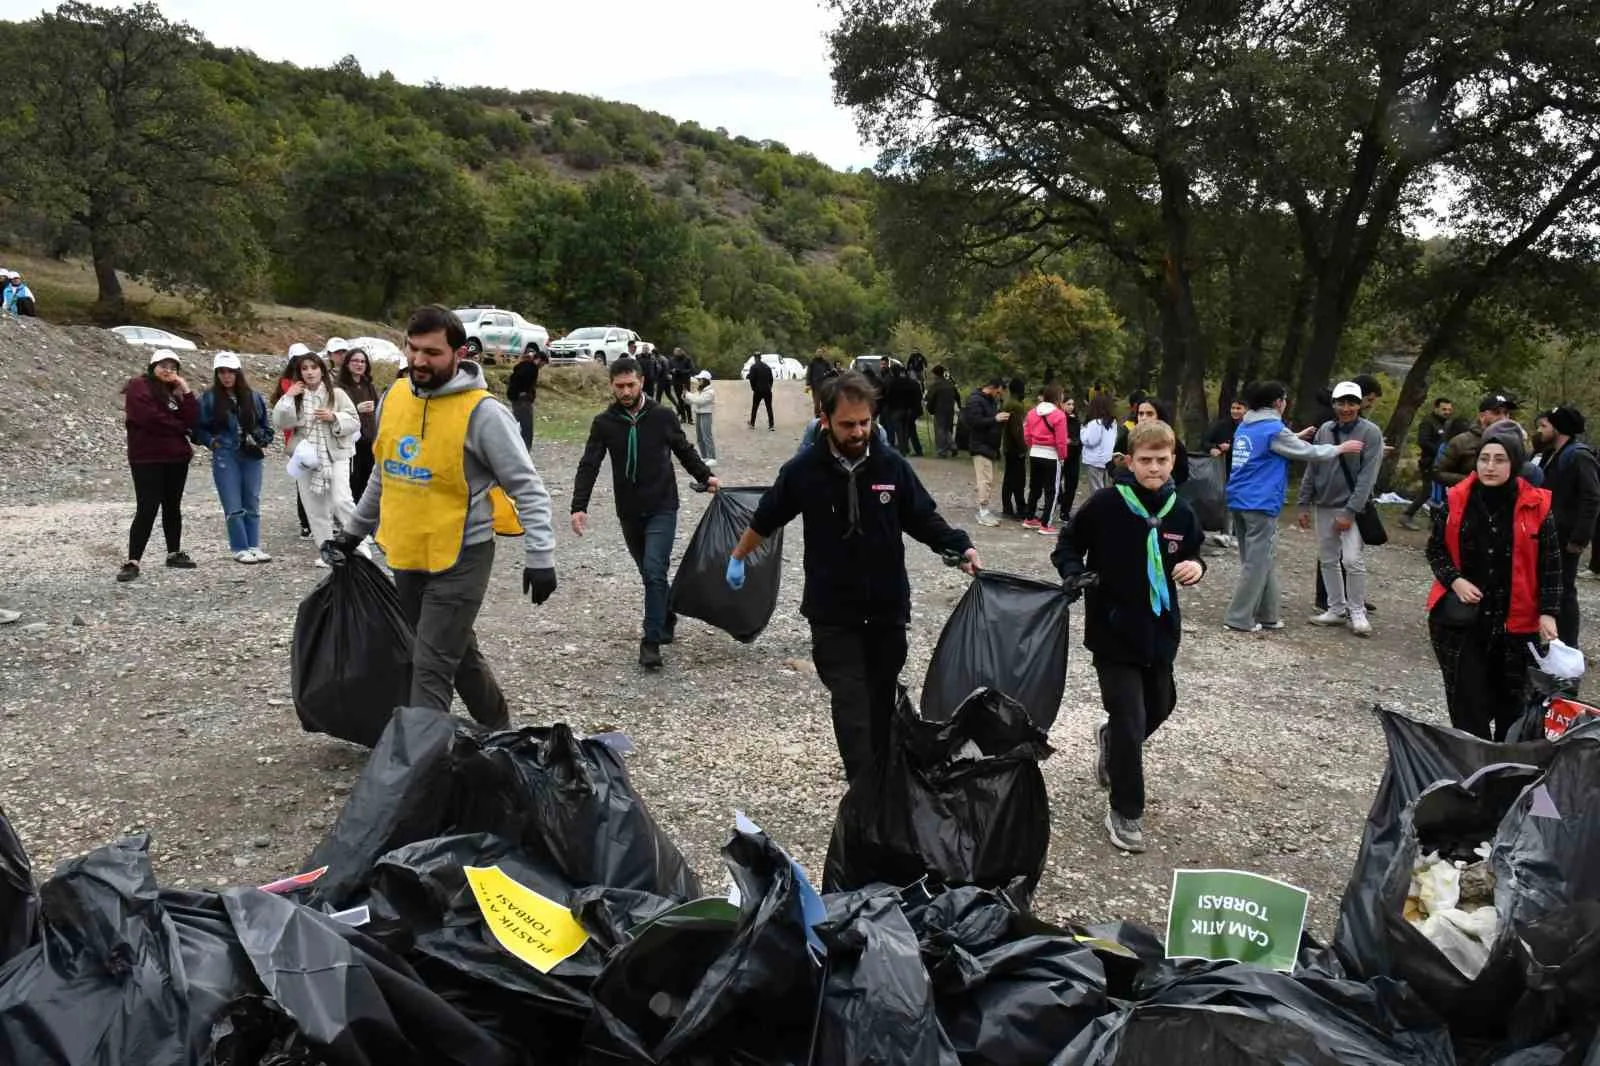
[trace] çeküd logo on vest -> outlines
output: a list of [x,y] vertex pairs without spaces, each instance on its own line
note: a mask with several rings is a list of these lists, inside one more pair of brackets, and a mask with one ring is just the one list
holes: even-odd
[[401,460],[385,459],[383,463],[383,470],[386,477],[391,476],[418,483],[426,483],[432,480],[433,473],[430,468],[423,466],[413,466],[410,461],[417,457],[422,445],[416,436],[407,435],[400,440],[395,448]]

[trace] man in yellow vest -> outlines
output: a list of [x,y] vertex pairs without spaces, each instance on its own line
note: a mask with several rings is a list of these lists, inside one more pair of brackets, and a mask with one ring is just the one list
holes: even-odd
[[465,358],[466,331],[452,310],[430,305],[411,314],[405,343],[410,377],[398,379],[379,403],[373,473],[349,526],[329,543],[332,549],[348,553],[373,530],[393,572],[403,611],[415,630],[411,704],[449,711],[453,690],[459,693],[473,718],[496,729],[509,726],[509,708],[498,681],[477,646],[473,626],[491,577],[495,534],[522,534],[526,556],[522,589],[539,605],[556,590],[551,500],[510,412],[488,393],[480,366]]

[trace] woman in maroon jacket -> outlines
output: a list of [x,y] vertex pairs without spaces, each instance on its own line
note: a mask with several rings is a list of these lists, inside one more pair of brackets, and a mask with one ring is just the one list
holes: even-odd
[[167,549],[166,566],[192,570],[196,565],[181,548],[182,521],[180,507],[192,455],[189,433],[199,417],[199,402],[179,372],[180,360],[171,350],[158,349],[152,353],[146,374],[130,380],[124,390],[125,413],[128,441],[128,455],[136,496],[136,514],[130,531],[128,558],[116,577],[123,583],[139,577],[140,562],[159,510]]

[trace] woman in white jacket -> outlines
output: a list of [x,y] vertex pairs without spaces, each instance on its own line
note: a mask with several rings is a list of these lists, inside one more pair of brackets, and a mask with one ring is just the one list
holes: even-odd
[[696,375],[694,392],[685,396],[695,416],[698,450],[708,467],[716,467],[716,452],[714,432],[714,411],[715,399],[711,372],[703,370]]
[[1117,436],[1117,427],[1110,394],[1101,392],[1092,397],[1081,432],[1082,449],[1081,459],[1089,494],[1107,485],[1107,468],[1114,453]]
[[[274,408],[272,418],[274,427],[289,433],[288,447],[298,460],[292,464],[300,472],[295,475],[315,542],[319,546],[333,537],[335,522],[341,530],[353,518],[354,506],[350,485],[349,471],[360,423],[354,403],[344,391],[331,385],[325,365],[318,356],[300,355],[288,370],[292,382]],[[319,556],[316,565],[326,566]]]

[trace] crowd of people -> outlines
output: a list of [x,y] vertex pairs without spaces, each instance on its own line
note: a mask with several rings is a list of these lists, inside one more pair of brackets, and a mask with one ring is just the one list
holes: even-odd
[[[1096,732],[1096,777],[1108,791],[1106,834],[1119,849],[1142,851],[1145,792],[1141,747],[1177,706],[1173,666],[1181,637],[1178,592],[1203,580],[1205,531],[1180,492],[1191,462],[1162,401],[1135,392],[1122,410],[1107,388],[1091,389],[1082,418],[1058,381],[1030,393],[1022,379],[987,378],[962,399],[945,366],[884,361],[869,374],[840,368],[819,351],[807,373],[815,414],[727,559],[726,584],[739,591],[750,555],[796,517],[806,525],[803,599],[818,677],[829,693],[841,759],[850,778],[883,754],[906,650],[910,603],[905,534],[975,574],[982,565],[970,535],[947,522],[906,456],[921,454],[920,418],[931,416],[935,456],[971,455],[976,523],[993,527],[1005,519],[1052,539],[1051,564],[1073,596],[1086,586],[1085,631],[1107,718]],[[158,349],[124,392],[136,511],[120,581],[135,579],[159,514],[170,568],[195,567],[183,546],[181,503],[193,445],[208,449],[231,554],[243,564],[270,560],[260,543],[261,464],[277,430],[283,432],[306,534],[320,546],[319,566],[382,546],[406,615],[415,629],[413,704],[447,709],[458,692],[472,717],[494,727],[510,721],[505,696],[475,641],[474,624],[488,585],[496,533],[524,535],[523,592],[540,604],[556,590],[550,495],[529,454],[541,356],[527,354],[511,371],[504,405],[490,401],[481,367],[465,357],[465,330],[449,310],[425,306],[410,317],[401,380],[380,396],[365,352],[332,338],[321,354],[297,343],[270,398],[251,389],[237,355],[215,355],[210,389],[197,396],[184,380],[178,355]],[[1452,724],[1483,737],[1501,737],[1522,712],[1531,645],[1577,640],[1579,563],[1600,522],[1600,459],[1582,440],[1584,416],[1568,405],[1540,413],[1530,434],[1513,420],[1517,402],[1499,391],[1483,397],[1475,425],[1453,425],[1453,403],[1441,397],[1418,432],[1419,468],[1437,489],[1402,515],[1402,525],[1430,510],[1428,632],[1442,675]],[[1219,468],[1241,567],[1221,624],[1232,633],[1283,630],[1275,550],[1293,462],[1307,466],[1294,499],[1299,528],[1314,533],[1318,559],[1311,624],[1371,636],[1366,554],[1387,538],[1373,503],[1386,443],[1369,413],[1381,390],[1375,380],[1359,377],[1328,390],[1326,416],[1295,430],[1285,420],[1288,390],[1277,381],[1249,384],[1199,444]],[[670,359],[648,351],[609,364],[610,403],[593,419],[572,487],[570,529],[584,537],[600,466],[610,461],[615,514],[644,591],[638,663],[656,672],[675,637],[668,576],[680,508],[676,463],[701,491],[717,492],[714,384],[680,348]],[[771,369],[758,357],[749,366],[752,430],[763,405],[773,431]],[[999,474],[999,516],[990,508]]]

